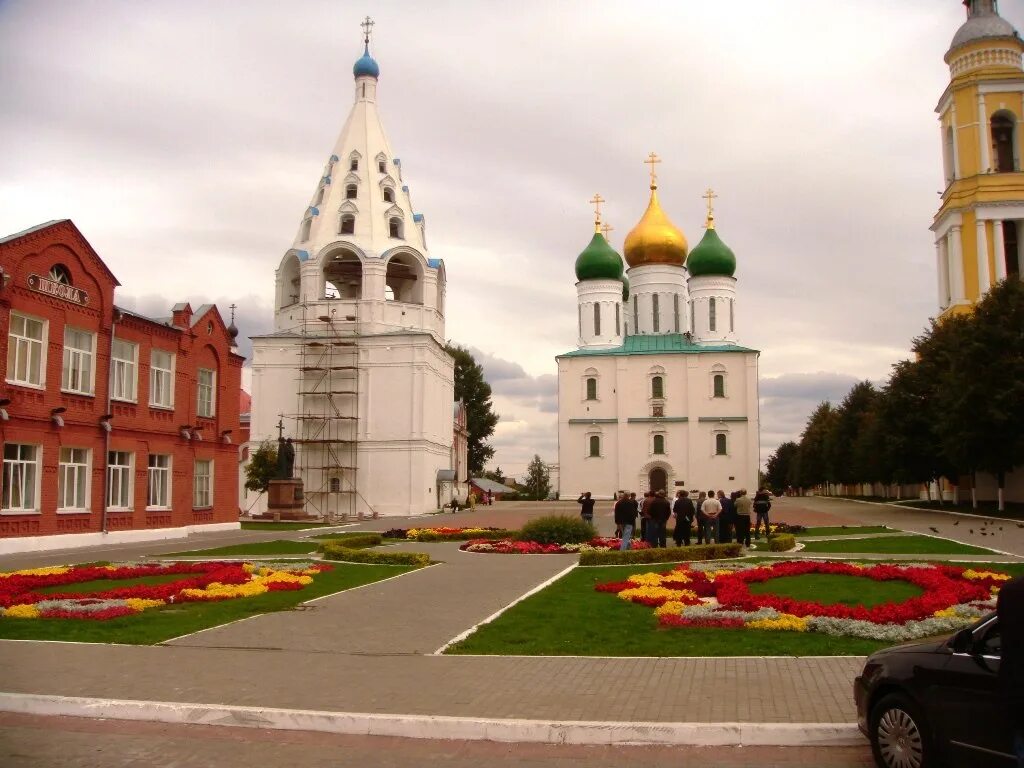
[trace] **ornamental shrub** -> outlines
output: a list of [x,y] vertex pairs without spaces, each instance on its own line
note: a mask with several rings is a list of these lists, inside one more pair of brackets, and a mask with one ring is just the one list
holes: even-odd
[[584,521],[580,517],[551,515],[537,518],[526,523],[515,536],[521,541],[533,541],[543,544],[569,544],[586,543],[597,536],[597,532],[593,525]]
[[424,553],[393,551],[380,551],[352,549],[345,546],[343,541],[327,541],[320,548],[326,559],[345,562],[390,565],[424,566],[430,564],[430,556]]
[[362,549],[381,545],[383,540],[381,534],[371,533],[362,533],[358,534],[337,534],[323,535],[316,538],[337,543],[347,548],[352,549]]
[[735,558],[741,555],[741,545],[736,543],[658,548],[622,551],[594,552],[581,553],[579,562],[581,566],[679,562]]
[[778,552],[788,551],[794,549],[796,545],[796,540],[794,534],[776,534],[768,538],[769,551]]

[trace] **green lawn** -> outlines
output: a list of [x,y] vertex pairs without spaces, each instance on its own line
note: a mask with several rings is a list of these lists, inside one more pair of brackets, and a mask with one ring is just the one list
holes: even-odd
[[830,526],[828,527],[812,527],[803,533],[796,534],[797,538],[821,536],[837,536],[894,533],[894,529],[884,526]]
[[243,521],[241,524],[241,530],[263,530],[267,531],[280,530],[304,530],[329,527],[329,523],[303,522],[292,522],[282,521],[278,522],[270,521],[265,522],[249,521]]
[[[397,575],[415,569],[401,566],[355,565],[334,562],[333,570],[314,576],[314,582],[301,590],[271,592],[255,597],[205,603],[185,603],[148,610],[139,614],[105,621],[46,619],[0,619],[0,638],[138,644],[155,644],[182,635],[259,614],[290,609],[305,601]],[[94,582],[98,589],[109,589],[128,582],[108,581]],[[180,574],[177,578],[188,578]]]
[[876,554],[995,554],[990,550],[944,539],[912,535],[897,535],[862,539],[840,539],[828,541],[807,541],[801,553],[853,553]]
[[[864,655],[888,644],[855,638],[840,638],[821,634],[722,629],[684,629],[659,627],[653,609],[622,600],[613,594],[594,592],[594,584],[621,580],[633,573],[662,572],[673,568],[670,564],[625,567],[619,566],[577,568],[553,584],[522,602],[447,651],[453,654],[577,655],[604,656],[669,656]],[[840,598],[846,595],[837,587],[832,588]],[[876,583],[860,585],[863,592]]]
[[888,602],[901,602],[924,593],[919,587],[904,581],[876,581],[857,576],[833,574],[804,574],[804,575],[781,577],[766,582],[750,584],[750,592],[754,594],[774,594],[800,600],[811,600],[826,604],[861,605],[872,607]]
[[140,585],[146,585],[159,584],[183,579],[188,577],[182,574],[160,574],[156,575],[128,579],[116,580],[102,579],[65,585],[46,587],[35,590],[43,594],[64,593],[74,593],[85,594],[106,591],[118,588]]
[[229,556],[261,556],[307,554],[315,551],[320,543],[313,541],[276,540],[267,542],[257,542],[199,550],[177,552],[153,556],[162,559],[171,559],[177,557],[206,557]]

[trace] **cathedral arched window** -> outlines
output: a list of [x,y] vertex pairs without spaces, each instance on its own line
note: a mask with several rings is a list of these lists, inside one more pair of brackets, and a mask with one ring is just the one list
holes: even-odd
[[358,195],[358,186],[354,184],[346,185],[345,191],[345,195],[346,199],[357,199]]
[[638,313],[638,298],[635,293],[633,296],[633,331],[634,335],[639,334]]
[[341,214],[340,221],[339,234],[354,234],[355,215],[350,214]]
[[664,381],[662,376],[654,376],[651,380],[651,398],[660,399],[664,398]]
[[679,294],[673,294],[673,305],[674,327],[674,333],[680,333],[680,309]]
[[946,184],[950,184],[955,178],[955,167],[954,146],[953,127],[950,125],[944,129],[943,144],[943,155]]
[[601,317],[600,304],[595,302],[593,306],[594,324],[594,336],[600,336],[601,332]]
[[716,331],[717,320],[716,315],[716,301],[714,297],[709,299],[709,331],[714,332]]
[[383,174],[387,172],[386,167],[386,160],[378,160],[378,171]]
[[601,448],[600,444],[601,440],[599,435],[590,435],[588,441],[589,445],[589,449],[588,453],[589,457],[601,457]]
[[597,379],[593,377],[588,377],[585,384],[586,390],[586,400],[597,400]]
[[389,220],[389,236],[393,238],[403,239],[403,227],[402,220],[397,217],[391,217]]
[[350,160],[350,171],[353,172],[358,171],[359,167],[359,161],[358,157],[353,156]]
[[652,296],[652,306],[653,324],[652,328],[655,333],[660,332],[660,318],[659,295],[655,292]]
[[616,303],[615,308],[615,318],[616,336],[621,335],[621,324],[620,315],[621,307],[619,303]]
[[385,202],[393,203],[395,200],[394,190],[390,187],[384,187],[383,192],[383,198]]
[[277,288],[277,308],[282,308],[297,303],[300,297],[300,261],[293,251],[285,257],[278,271]]
[[993,163],[995,172],[1011,172],[1016,170],[1019,164],[1018,149],[1016,145],[1016,116],[1008,110],[999,110],[991,117],[991,137],[993,149]]
[[728,455],[728,448],[727,433],[715,433],[715,455],[722,456]]
[[652,452],[657,455],[661,455],[665,454],[665,437],[661,434],[654,434],[653,439]]
[[724,374],[718,373],[713,375],[713,397],[718,398],[725,398],[725,378]]

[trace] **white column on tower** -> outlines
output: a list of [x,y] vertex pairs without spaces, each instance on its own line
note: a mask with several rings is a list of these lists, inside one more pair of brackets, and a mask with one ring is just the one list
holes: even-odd
[[951,299],[952,303],[960,303],[965,300],[964,271],[961,243],[961,226],[952,226],[947,234],[947,249],[949,256]]
[[952,148],[953,180],[961,178],[960,165],[960,158],[957,121],[957,115],[955,99],[951,101],[950,117],[952,132]]
[[980,219],[976,222],[977,242],[977,263],[979,287],[979,298],[987,292],[991,284],[988,256],[988,243],[986,231],[986,220]]
[[979,93],[977,98],[978,108],[979,144],[981,161],[980,173],[988,173],[991,167],[989,140],[988,122],[985,104],[985,98],[983,93]]
[[936,253],[939,306],[940,310],[945,309],[949,304],[950,299],[949,286],[948,260],[945,247],[946,241],[942,239],[935,243]]
[[1004,237],[1003,222],[1000,220],[993,220],[994,251],[995,269],[995,278],[996,282],[1000,282],[1006,279],[1007,275],[1006,268],[1005,242]]

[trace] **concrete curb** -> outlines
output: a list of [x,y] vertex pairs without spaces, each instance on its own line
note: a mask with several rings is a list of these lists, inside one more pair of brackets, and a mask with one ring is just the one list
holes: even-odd
[[208,725],[427,739],[591,745],[750,746],[863,746],[865,740],[854,723],[684,723],[573,721],[551,721],[440,716],[355,713],[187,703],[126,700],[11,693],[0,693],[0,711],[47,716],[64,716],[196,725]]

